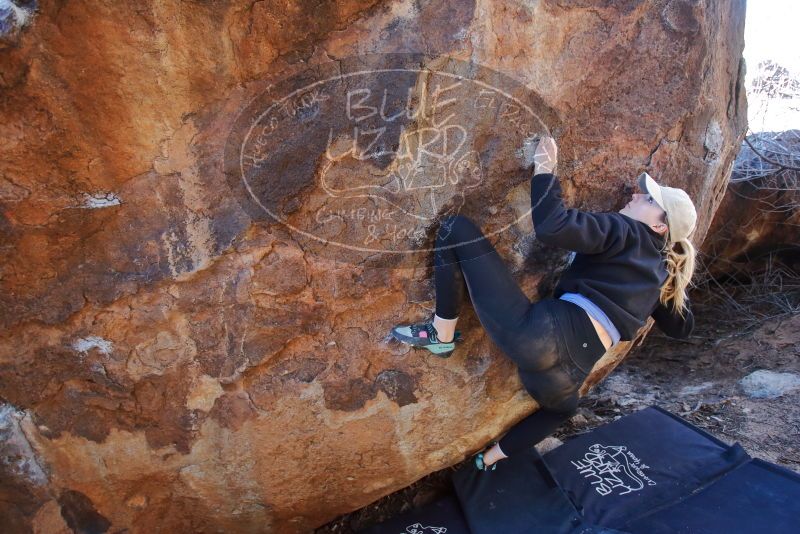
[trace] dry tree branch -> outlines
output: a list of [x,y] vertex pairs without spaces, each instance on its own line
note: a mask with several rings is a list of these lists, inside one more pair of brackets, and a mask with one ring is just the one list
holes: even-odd
[[753,151],[764,160],[783,169],[795,170],[800,171],[800,167],[784,164],[773,160],[760,152],[753,146],[749,140],[745,136],[744,141]]

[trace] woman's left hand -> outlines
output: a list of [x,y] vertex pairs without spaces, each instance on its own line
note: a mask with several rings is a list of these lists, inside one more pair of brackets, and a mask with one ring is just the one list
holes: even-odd
[[534,174],[549,173],[553,173],[557,164],[557,146],[555,140],[549,136],[536,136],[526,138],[523,142],[523,146],[520,152],[526,168],[534,166],[535,170]]
[[536,147],[533,158],[535,170],[534,174],[553,173],[557,165],[557,146],[555,141],[552,137],[546,136],[540,139]]

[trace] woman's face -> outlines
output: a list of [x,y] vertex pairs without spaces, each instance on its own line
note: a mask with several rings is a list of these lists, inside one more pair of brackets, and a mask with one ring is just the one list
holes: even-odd
[[665,212],[656,202],[650,194],[644,193],[634,193],[626,206],[622,208],[619,212],[629,217],[649,225],[655,231],[663,235],[667,232],[668,228],[664,220]]

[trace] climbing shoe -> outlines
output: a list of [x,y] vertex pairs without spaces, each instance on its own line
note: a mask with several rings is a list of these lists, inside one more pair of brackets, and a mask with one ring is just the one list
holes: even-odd
[[483,460],[484,456],[483,452],[482,452],[475,456],[475,465],[479,470],[486,471],[490,470],[494,471],[498,463],[496,462],[490,466],[486,466]]
[[402,342],[415,347],[424,348],[428,350],[438,357],[448,358],[455,348],[455,342],[459,340],[460,336],[460,332],[455,330],[453,341],[449,342],[439,342],[437,335],[437,331],[431,322],[426,323],[419,323],[408,325],[402,325],[394,327],[391,332],[393,337]]

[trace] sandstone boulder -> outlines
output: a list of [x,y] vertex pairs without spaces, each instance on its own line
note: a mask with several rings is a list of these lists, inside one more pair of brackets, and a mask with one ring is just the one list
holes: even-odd
[[[2,13],[0,59],[0,227],[2,231],[0,381],[4,526],[17,532],[303,532],[465,458],[536,408],[510,364],[486,336],[467,303],[459,328],[467,333],[463,346],[448,360],[432,359],[387,340],[391,325],[427,316],[433,309],[431,246],[438,217],[457,210],[475,218],[492,236],[531,299],[549,292],[568,252],[541,246],[532,234],[527,176],[514,156],[524,134],[550,131],[560,143],[559,172],[569,206],[614,211],[644,169],[665,183],[685,188],[696,201],[700,217],[696,241],[701,242],[722,196],[745,125],[742,0],[416,1],[97,2],[77,1],[24,3],[28,15]],[[601,360],[583,391],[615,367],[630,345]]]

